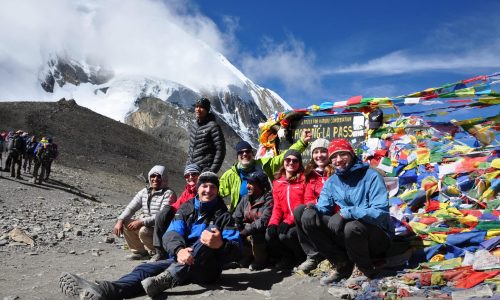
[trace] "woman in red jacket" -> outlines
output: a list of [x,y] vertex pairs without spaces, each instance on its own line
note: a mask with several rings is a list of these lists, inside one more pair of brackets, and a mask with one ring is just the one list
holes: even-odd
[[281,258],[279,262],[276,264],[276,268],[280,270],[292,268],[294,264],[303,261],[305,256],[299,243],[293,214],[293,210],[304,202],[305,184],[304,169],[300,152],[293,150],[288,150],[284,156],[284,165],[276,175],[276,179],[273,182],[273,208],[266,234],[266,239],[270,248],[270,254]]
[[298,266],[298,270],[308,273],[316,268],[319,262],[323,261],[323,258],[310,242],[307,236],[304,232],[301,225],[301,219],[305,206],[310,203],[313,205],[316,203],[324,184],[333,171],[333,167],[329,164],[328,153],[328,149],[329,141],[322,138],[317,138],[311,145],[311,154],[312,158],[306,166],[305,171],[305,177],[306,185],[304,199],[305,205],[298,206],[294,211],[294,215],[297,228],[298,239],[303,250],[306,254],[307,258],[302,264]]

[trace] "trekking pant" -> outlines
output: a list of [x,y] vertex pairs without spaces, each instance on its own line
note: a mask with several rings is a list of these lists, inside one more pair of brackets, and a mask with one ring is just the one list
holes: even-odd
[[321,224],[319,228],[315,226],[311,228],[303,228],[305,234],[314,247],[318,249],[319,253],[335,265],[344,263],[350,261],[356,264],[361,271],[373,269],[373,264],[372,259],[375,257],[384,257],[390,245],[390,238],[382,229],[376,226],[367,224],[358,220],[347,220],[343,225],[343,231],[340,227],[336,232],[341,232],[336,236],[334,232],[328,228],[328,221],[332,217],[320,214],[320,218]]
[[270,252],[280,257],[289,259],[291,263],[294,263],[303,261],[305,257],[304,253],[300,245],[297,234],[297,227],[293,226],[288,230],[286,234],[277,234],[273,236],[269,234],[269,231],[267,231],[265,236],[266,240],[269,244]]
[[323,260],[323,257],[316,248],[313,243],[305,232],[302,223],[302,215],[306,206],[304,205],[300,205],[295,208],[294,212],[294,216],[295,222],[297,229],[297,234],[300,245],[305,254],[306,254],[307,258],[312,259],[316,261],[320,261]]
[[165,254],[166,250],[162,246],[162,238],[175,214],[175,209],[169,205],[167,205],[157,213],[155,217],[155,221],[153,239],[153,245],[156,250],[161,252]]
[[267,243],[265,237],[265,233],[261,232],[262,233],[257,233],[247,236],[243,241],[242,259],[241,262],[250,263],[253,256],[253,262],[260,264],[264,264],[267,262],[268,256]]
[[172,258],[155,262],[151,262],[143,263],[134,268],[133,271],[112,282],[100,282],[99,285],[106,290],[106,299],[124,299],[133,298],[146,295],[146,294],[140,282],[149,277],[155,276],[166,270],[175,278],[177,285],[182,285],[189,282],[197,284],[203,284],[215,282],[220,278],[222,271],[223,259],[217,251],[206,246],[198,240],[191,247],[193,250],[192,254],[195,259],[195,263],[192,266],[179,264]]
[[26,169],[28,173],[30,172],[32,163],[34,156],[34,155],[29,154],[25,154],[24,157],[23,169],[26,173]]
[[[11,175],[9,176],[14,177],[19,177],[21,176],[21,172],[22,156],[17,152],[12,152],[8,155],[11,159],[11,165],[10,167]],[[17,169],[16,167],[17,164]]]
[[143,226],[138,230],[133,231],[126,228],[126,225],[124,225],[123,230],[125,238],[131,252],[136,253],[145,253],[149,251],[154,251],[153,242],[153,233],[154,229],[151,227]]
[[51,170],[51,166],[52,166],[53,159],[49,159],[51,160],[48,160],[46,164],[45,177],[42,179],[47,180],[48,180]]

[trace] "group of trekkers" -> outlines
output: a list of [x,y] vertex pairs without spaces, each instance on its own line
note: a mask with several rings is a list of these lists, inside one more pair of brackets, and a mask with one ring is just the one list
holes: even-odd
[[[295,269],[307,273],[316,268],[321,261],[328,260],[333,267],[330,273],[319,281],[323,286],[360,274],[369,279],[380,277],[384,259],[394,233],[389,213],[388,195],[382,176],[359,159],[350,143],[344,139],[328,140],[321,138],[312,141],[312,133],[304,129],[300,138],[287,150],[271,158],[255,158],[255,152],[250,143],[243,141],[236,143],[237,160],[219,179],[217,175],[225,155],[225,142],[220,128],[210,111],[209,99],[203,98],[196,103],[196,120],[191,127],[188,160],[184,170],[185,188],[179,197],[168,187],[167,169],[160,165],[154,166],[148,173],[149,187],[139,192],[120,215],[112,231],[117,235],[124,235],[131,253],[127,258],[149,260],[115,281],[92,282],[70,273],[63,273],[58,281],[63,294],[84,299],[126,299],[146,295],[153,297],[172,287],[189,283],[210,283],[219,279],[224,268],[236,266],[255,271],[270,267],[280,271]],[[302,161],[302,152],[310,147],[312,159],[304,165]],[[137,218],[133,215],[142,208],[144,216]]]
[[[50,175],[52,163],[58,156],[58,149],[57,145],[52,138],[43,137],[37,141],[37,137],[21,130],[5,132],[0,132],[0,170],[9,172],[11,177],[22,180],[21,169],[26,173],[31,173],[31,167],[33,163],[33,178],[32,182],[38,184],[42,184],[42,181],[47,181]],[[5,157],[5,165],[2,169],[2,157]]]

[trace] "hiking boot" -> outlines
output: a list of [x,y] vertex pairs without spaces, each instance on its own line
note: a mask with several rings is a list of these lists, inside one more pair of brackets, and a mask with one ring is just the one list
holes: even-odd
[[105,298],[101,289],[97,284],[91,282],[71,273],[63,272],[59,279],[59,286],[63,294],[70,297],[78,297],[83,300],[104,300]]
[[149,297],[153,298],[157,296],[167,289],[173,288],[177,285],[176,281],[169,271],[165,269],[165,271],[155,276],[146,278],[140,282]]
[[149,262],[154,262],[162,260],[165,260],[166,259],[166,255],[162,252],[158,251],[156,251],[156,255],[155,253],[150,259]]
[[340,264],[336,264],[336,268],[330,272],[327,276],[322,277],[320,280],[320,284],[323,285],[330,285],[331,283],[338,282],[343,279],[349,278],[351,275],[354,267],[353,263],[349,261],[350,262],[345,262]]
[[303,271],[304,273],[308,273],[313,270],[316,269],[319,262],[315,259],[311,258],[307,258],[306,260],[299,265],[297,269],[300,271]]
[[259,271],[265,268],[265,263],[261,263],[253,262],[248,266],[250,267],[248,267],[250,271]]
[[141,252],[137,253],[133,253],[129,255],[126,256],[126,259],[129,260],[144,260],[149,258],[149,254],[146,252]]

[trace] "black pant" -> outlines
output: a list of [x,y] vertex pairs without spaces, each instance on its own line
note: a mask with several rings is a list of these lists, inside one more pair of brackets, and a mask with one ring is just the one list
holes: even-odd
[[175,210],[169,205],[167,205],[157,213],[155,217],[155,221],[153,239],[153,245],[156,249],[158,251],[165,253],[167,249],[163,249],[162,244],[162,238],[168,227],[175,215]]
[[155,276],[166,270],[173,276],[178,286],[188,283],[203,284],[212,283],[218,280],[221,276],[224,259],[217,250],[212,249],[204,245],[198,239],[191,247],[193,250],[192,255],[195,259],[195,263],[191,266],[179,264],[172,258],[155,262],[150,262],[141,264],[135,267],[133,271],[112,282],[101,282],[99,283],[104,292],[106,299],[127,299],[142,296],[146,294],[140,282],[149,277]]
[[330,216],[320,215],[321,225],[319,228],[315,226],[311,228],[303,228],[309,240],[319,252],[322,255],[335,265],[349,260],[354,263],[359,267],[368,269],[373,268],[373,258],[383,258],[390,245],[391,241],[388,235],[380,228],[374,225],[368,224],[358,220],[348,220],[343,224],[344,228],[336,231],[342,233],[337,236],[327,227]]
[[318,251],[313,243],[305,232],[302,225],[302,215],[306,206],[301,204],[300,206],[296,207],[294,211],[294,216],[297,229],[297,233],[299,242],[302,249],[305,253],[308,258],[318,261],[322,260],[323,256]]
[[[9,158],[11,158],[11,166],[10,164],[11,177],[20,177],[21,175],[22,156],[20,153],[12,151],[12,152],[9,153]],[[17,169],[16,167],[17,164]]]
[[288,230],[286,234],[282,234],[270,235],[267,230],[265,237],[270,249],[270,254],[280,256],[278,257],[287,258],[293,263],[300,262],[304,260],[305,256],[298,239],[296,226],[293,226]]

